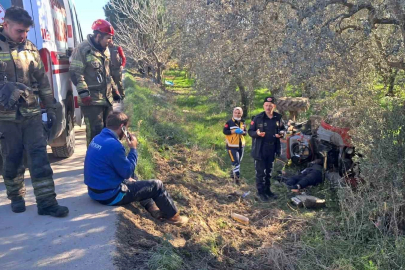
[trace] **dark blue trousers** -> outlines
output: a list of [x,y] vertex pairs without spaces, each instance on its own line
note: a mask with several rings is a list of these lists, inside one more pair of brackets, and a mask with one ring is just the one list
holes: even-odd
[[275,151],[274,147],[263,147],[262,152],[262,159],[258,160],[255,160],[256,181],[256,185],[258,192],[263,194],[265,191],[270,189],[270,181],[273,164],[273,163],[275,159]]
[[172,199],[168,193],[163,186],[162,181],[158,180],[149,180],[137,181],[125,180],[124,183],[128,188],[128,190],[122,200],[114,205],[123,205],[128,204],[132,202],[140,202],[142,206],[148,209],[151,204],[155,203],[162,213],[164,217],[169,218],[173,217],[178,211]]
[[232,178],[236,176],[237,177],[239,178],[240,176],[240,164],[243,158],[244,152],[244,147],[236,148],[231,148],[227,147],[227,151],[230,157],[232,164],[231,176]]

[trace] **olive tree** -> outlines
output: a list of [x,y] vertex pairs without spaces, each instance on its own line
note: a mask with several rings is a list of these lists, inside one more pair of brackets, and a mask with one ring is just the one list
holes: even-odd
[[301,87],[303,96],[314,97],[343,88],[358,91],[364,85],[371,82],[378,77],[389,87],[388,92],[392,92],[398,70],[404,70],[404,0],[374,1],[319,0],[310,1],[294,0],[261,0],[205,1],[167,0],[167,6],[171,19],[181,35],[181,39],[177,53],[181,63],[188,67],[195,76],[198,89],[208,92],[224,104],[223,100],[234,100],[239,96],[238,101],[247,109],[256,87],[266,87],[276,94],[282,95],[286,86],[291,85]]
[[104,7],[108,19],[112,22],[116,30],[115,38],[133,61],[141,68],[153,71],[156,82],[160,84],[162,79],[162,73],[176,46],[176,33],[168,22],[166,9],[164,0],[110,0],[108,4]]

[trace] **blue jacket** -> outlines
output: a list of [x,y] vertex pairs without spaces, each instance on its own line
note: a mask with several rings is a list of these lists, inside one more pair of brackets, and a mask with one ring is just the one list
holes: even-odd
[[89,189],[88,192],[90,197],[95,200],[107,200],[117,195],[121,188],[120,184],[126,179],[130,178],[133,174],[137,163],[137,153],[136,149],[130,149],[127,157],[125,154],[125,149],[119,140],[115,132],[111,131],[110,129],[104,128],[99,135],[95,136],[88,147],[84,164],[84,183],[90,188],[99,191],[106,191],[101,193],[95,193]]

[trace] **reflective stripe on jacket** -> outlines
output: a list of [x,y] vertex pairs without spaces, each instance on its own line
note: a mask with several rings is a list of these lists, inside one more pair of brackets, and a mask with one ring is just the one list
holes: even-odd
[[243,134],[235,134],[237,133],[232,134],[231,131],[240,128],[246,132],[246,127],[244,122],[242,121],[237,121],[233,118],[228,121],[227,122],[224,127],[223,132],[225,135],[226,143],[227,147],[234,148],[244,147],[245,145],[245,139]]

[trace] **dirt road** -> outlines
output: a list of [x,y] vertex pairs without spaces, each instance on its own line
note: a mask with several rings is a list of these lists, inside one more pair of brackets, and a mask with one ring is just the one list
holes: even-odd
[[0,176],[0,269],[14,270],[19,269],[114,269],[113,262],[113,254],[115,250],[114,236],[116,231],[117,209],[106,207],[92,201],[87,194],[87,189],[83,182],[83,165],[86,148],[85,143],[85,129],[76,127],[76,147],[75,154],[69,159],[55,159],[52,155],[50,149],[48,151],[55,178],[57,197],[60,204],[69,207],[70,211],[68,217],[59,219],[47,216],[39,216],[38,214],[28,169],[25,174],[27,190],[26,202],[27,206],[26,212],[17,214],[12,212],[6,194],[3,178]]

